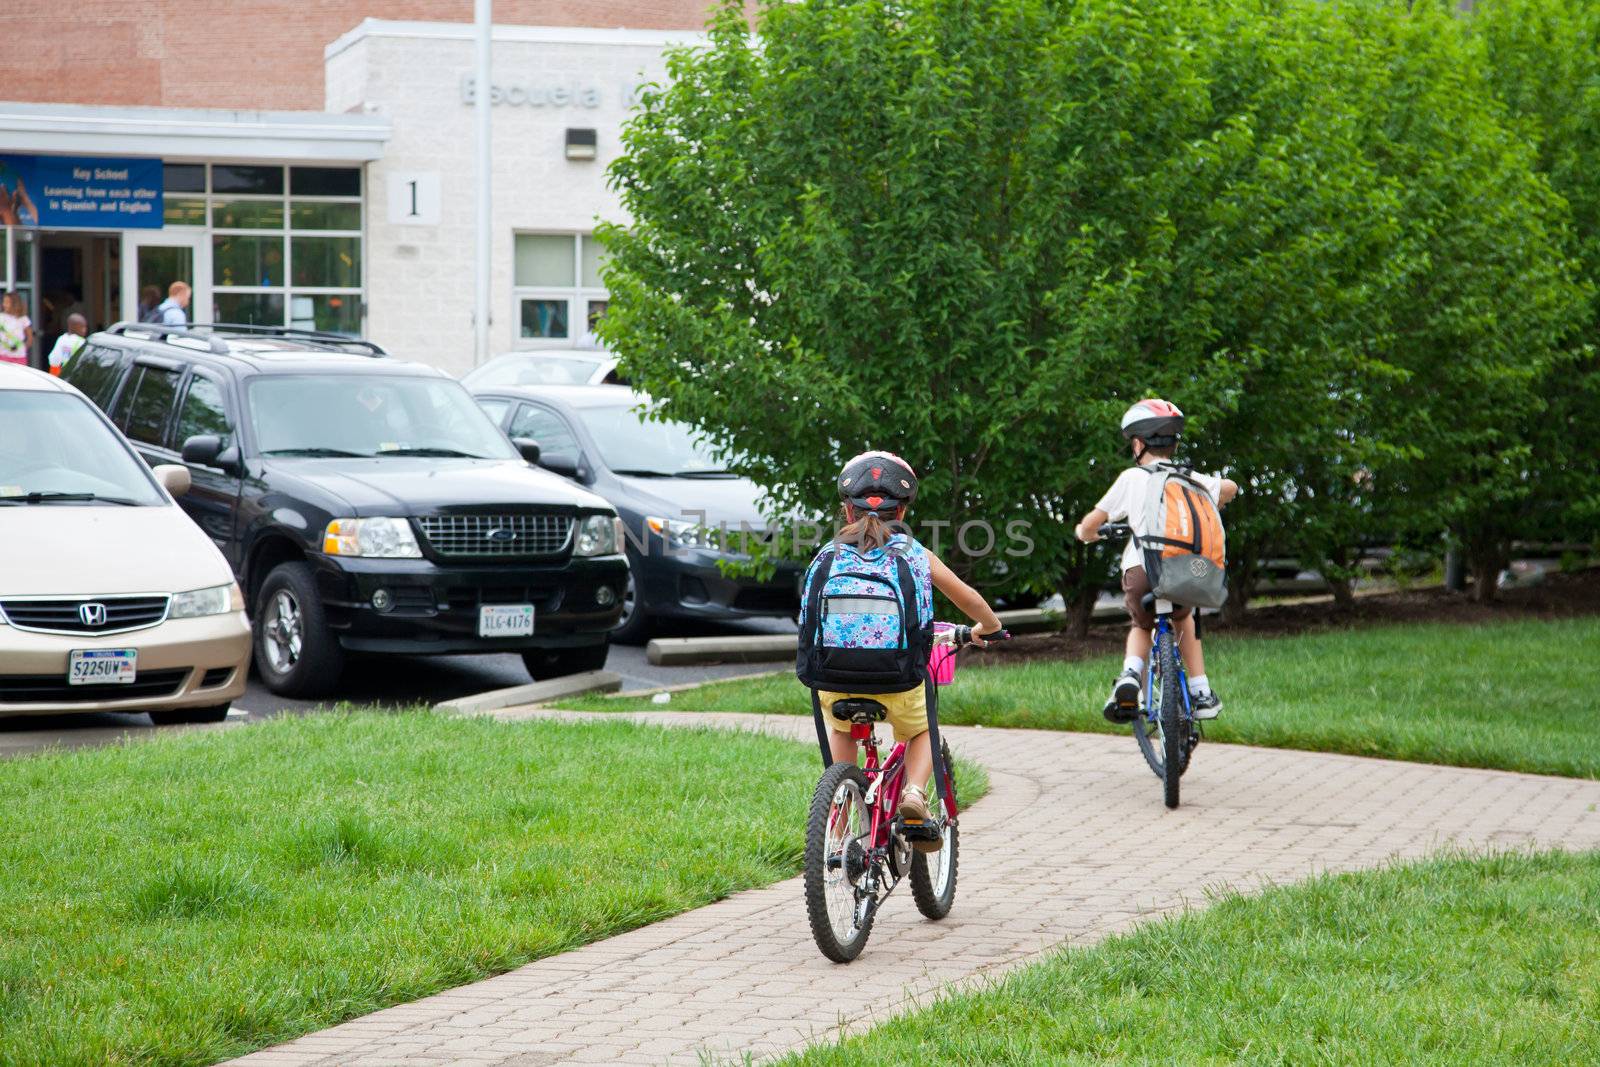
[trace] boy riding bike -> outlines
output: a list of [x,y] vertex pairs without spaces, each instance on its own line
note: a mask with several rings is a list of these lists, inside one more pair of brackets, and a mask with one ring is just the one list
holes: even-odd
[[[849,578],[848,567],[859,562],[863,571],[892,557],[902,557],[909,564],[919,618],[932,620],[932,588],[936,588],[974,621],[972,643],[984,647],[983,635],[999,632],[1001,623],[985,600],[907,532],[891,530],[890,523],[901,523],[917,491],[917,477],[908,463],[891,453],[871,450],[846,462],[837,481],[846,523],[832,543],[823,547],[807,572],[805,587],[810,590],[820,561],[849,553],[842,565],[834,564],[833,574]],[[857,762],[857,744],[851,735],[851,723],[831,715],[835,701],[869,696],[883,705],[896,741],[906,742],[906,783],[897,814],[904,819],[919,822],[929,819],[929,809],[925,787],[934,770],[924,686],[919,684],[903,691],[864,693],[818,690],[823,718],[832,726],[828,744],[833,762]],[[875,627],[879,614],[840,614],[823,618],[824,626],[843,628]],[[914,841],[913,846],[922,851],[938,851],[939,841]],[[840,633],[840,644],[852,644],[848,633]],[[861,599],[871,599],[865,590]]]
[[[1174,405],[1158,398],[1136,402],[1122,417],[1121,429],[1137,465],[1124,471],[1097,504],[1078,524],[1075,533],[1083,543],[1098,540],[1101,526],[1110,521],[1122,521],[1138,514],[1145,498],[1148,479],[1155,476],[1155,465],[1171,461],[1184,425],[1184,414]],[[1121,585],[1132,624],[1126,641],[1124,667],[1103,710],[1106,720],[1124,725],[1136,719],[1146,663],[1152,647],[1153,611],[1142,602],[1152,587],[1135,540],[1130,538],[1123,552]],[[1206,678],[1203,654],[1190,607],[1176,607],[1171,617],[1179,635],[1179,647],[1188,680],[1194,719],[1215,719],[1223,705]],[[1238,495],[1236,482],[1216,475],[1193,473],[1188,476],[1204,490],[1220,508]]]

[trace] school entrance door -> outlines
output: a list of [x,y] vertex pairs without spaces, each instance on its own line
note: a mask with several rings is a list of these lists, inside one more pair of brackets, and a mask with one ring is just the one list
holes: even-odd
[[192,287],[191,305],[186,312],[190,323],[208,323],[214,321],[211,294],[210,242],[207,234],[166,231],[124,231],[123,268],[123,319],[138,322],[146,312],[152,299],[157,304],[166,299],[171,282],[184,281]]

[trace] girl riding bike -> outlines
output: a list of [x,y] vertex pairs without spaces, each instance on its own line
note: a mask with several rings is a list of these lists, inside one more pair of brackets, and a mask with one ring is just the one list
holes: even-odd
[[[918,617],[932,620],[932,588],[936,588],[973,620],[972,643],[983,647],[983,635],[999,632],[1002,624],[984,598],[951,571],[942,561],[902,528],[905,515],[917,492],[917,476],[907,462],[888,452],[869,451],[848,460],[837,479],[845,523],[833,542],[823,547],[807,572],[805,587],[809,591],[814,580],[828,581],[828,574],[817,575],[820,562],[828,559],[839,577],[841,569],[858,564],[863,571],[874,569],[893,556],[905,559],[915,588]],[[898,807],[901,818],[919,823],[930,817],[926,787],[934,769],[924,685],[918,684],[898,692],[857,692],[818,689],[822,719],[831,725],[829,746],[832,762],[857,763],[857,744],[851,735],[851,723],[831,714],[834,702],[865,697],[883,704],[896,741],[907,743],[905,762],[907,784]],[[844,644],[851,641],[850,628],[871,629],[883,615],[842,613],[824,620]],[[923,851],[938,851],[938,841],[916,841],[912,846]],[[875,599],[864,591],[861,600]],[[902,525],[898,532],[889,524]]]

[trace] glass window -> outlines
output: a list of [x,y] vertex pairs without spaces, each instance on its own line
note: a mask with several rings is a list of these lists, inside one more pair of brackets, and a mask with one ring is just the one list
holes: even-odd
[[293,201],[290,208],[292,228],[303,230],[361,230],[361,205],[354,203]]
[[202,193],[206,192],[205,169],[204,164],[184,164],[164,163],[163,167],[164,189],[166,193]]
[[88,345],[67,364],[62,376],[64,380],[78,389],[99,407],[106,408],[121,376],[121,360],[118,351],[99,345]]
[[277,236],[267,237],[232,235],[214,235],[213,240],[213,282],[220,286],[272,287],[284,285],[283,254],[283,239]]
[[581,241],[582,276],[581,285],[586,288],[605,288],[601,275],[601,268],[607,257],[603,243],[593,236],[584,236]]
[[561,457],[576,462],[580,450],[575,436],[562,418],[549,409],[537,405],[521,404],[507,432],[508,437],[532,439],[539,444],[542,457]]
[[284,207],[282,201],[244,200],[216,200],[212,208],[212,226],[221,229],[282,229],[284,224]]
[[202,198],[192,198],[165,196],[163,203],[163,221],[165,225],[202,226],[206,225],[206,201]]
[[231,439],[231,425],[227,417],[222,389],[219,383],[207,377],[194,376],[180,411],[174,442],[179,449],[189,437],[200,435],[217,435],[223,439],[225,448]]
[[336,196],[347,196],[356,197],[361,195],[361,173],[359,169],[351,168],[316,167],[292,167],[291,172],[291,192],[295,195]]
[[285,300],[282,293],[241,293],[215,292],[213,298],[215,322],[248,325],[266,325],[281,326],[285,324]]
[[292,239],[293,267],[293,284],[297,286],[332,287],[358,287],[361,283],[360,254],[360,239],[353,237],[296,237]]
[[594,332],[599,320],[603,317],[608,306],[608,300],[588,300],[587,305],[587,326],[590,333]]
[[525,299],[520,302],[520,336],[524,338],[568,338],[568,301],[564,299]]
[[[83,399],[65,392],[0,391],[0,507],[93,506],[93,500],[75,500],[29,505],[3,499],[35,493],[91,494],[101,498],[153,506],[165,503],[145,465],[133,455]],[[50,441],[49,449],[40,449],[39,441]],[[107,551],[117,551],[121,546],[107,545]]]
[[706,474],[723,472],[724,466],[704,444],[698,431],[686,423],[647,419],[632,406],[581,408],[579,414],[590,433],[605,465],[612,470],[640,470],[662,475]]
[[480,398],[476,400],[479,406],[497,426],[503,422],[504,416],[510,402],[502,399]]
[[213,165],[212,170],[212,193],[244,193],[270,195],[284,193],[283,168],[278,166]]
[[297,294],[291,297],[291,326],[358,337],[361,332],[361,300],[357,294]]
[[505,459],[517,457],[510,445],[457,381],[430,376],[368,375],[261,376],[249,386],[249,411],[261,454],[304,457],[409,455]]
[[481,389],[543,384],[589,384],[605,359],[599,356],[591,357],[530,352],[502,354],[463,377],[463,384],[470,389]]
[[575,270],[576,240],[571,236],[519,234],[515,236],[514,257],[514,284],[518,286],[573,287],[576,277]]
[[127,416],[122,428],[130,439],[154,445],[164,444],[162,434],[172,408],[181,375],[178,371],[154,366],[144,366],[138,382],[130,384],[131,402],[118,405],[126,410]]

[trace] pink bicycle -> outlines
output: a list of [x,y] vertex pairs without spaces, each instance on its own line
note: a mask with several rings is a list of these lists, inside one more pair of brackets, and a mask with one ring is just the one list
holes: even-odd
[[[971,642],[971,627],[939,624],[927,688],[930,739],[935,753],[928,822],[908,824],[897,815],[905,780],[905,743],[898,743],[881,763],[875,727],[887,717],[884,704],[869,698],[840,699],[830,709],[835,718],[851,723],[851,736],[865,751],[864,765],[844,761],[829,765],[816,787],[808,820],[804,866],[805,899],[813,937],[825,957],[843,963],[855,959],[865,947],[877,909],[901,880],[909,876],[915,906],[930,920],[940,920],[950,913],[955,894],[959,853],[956,786],[948,746],[939,739],[937,724],[937,687],[952,680],[956,653]],[[914,850],[912,841],[939,842],[937,851]],[[1010,637],[1003,631],[983,637],[986,642]]]

